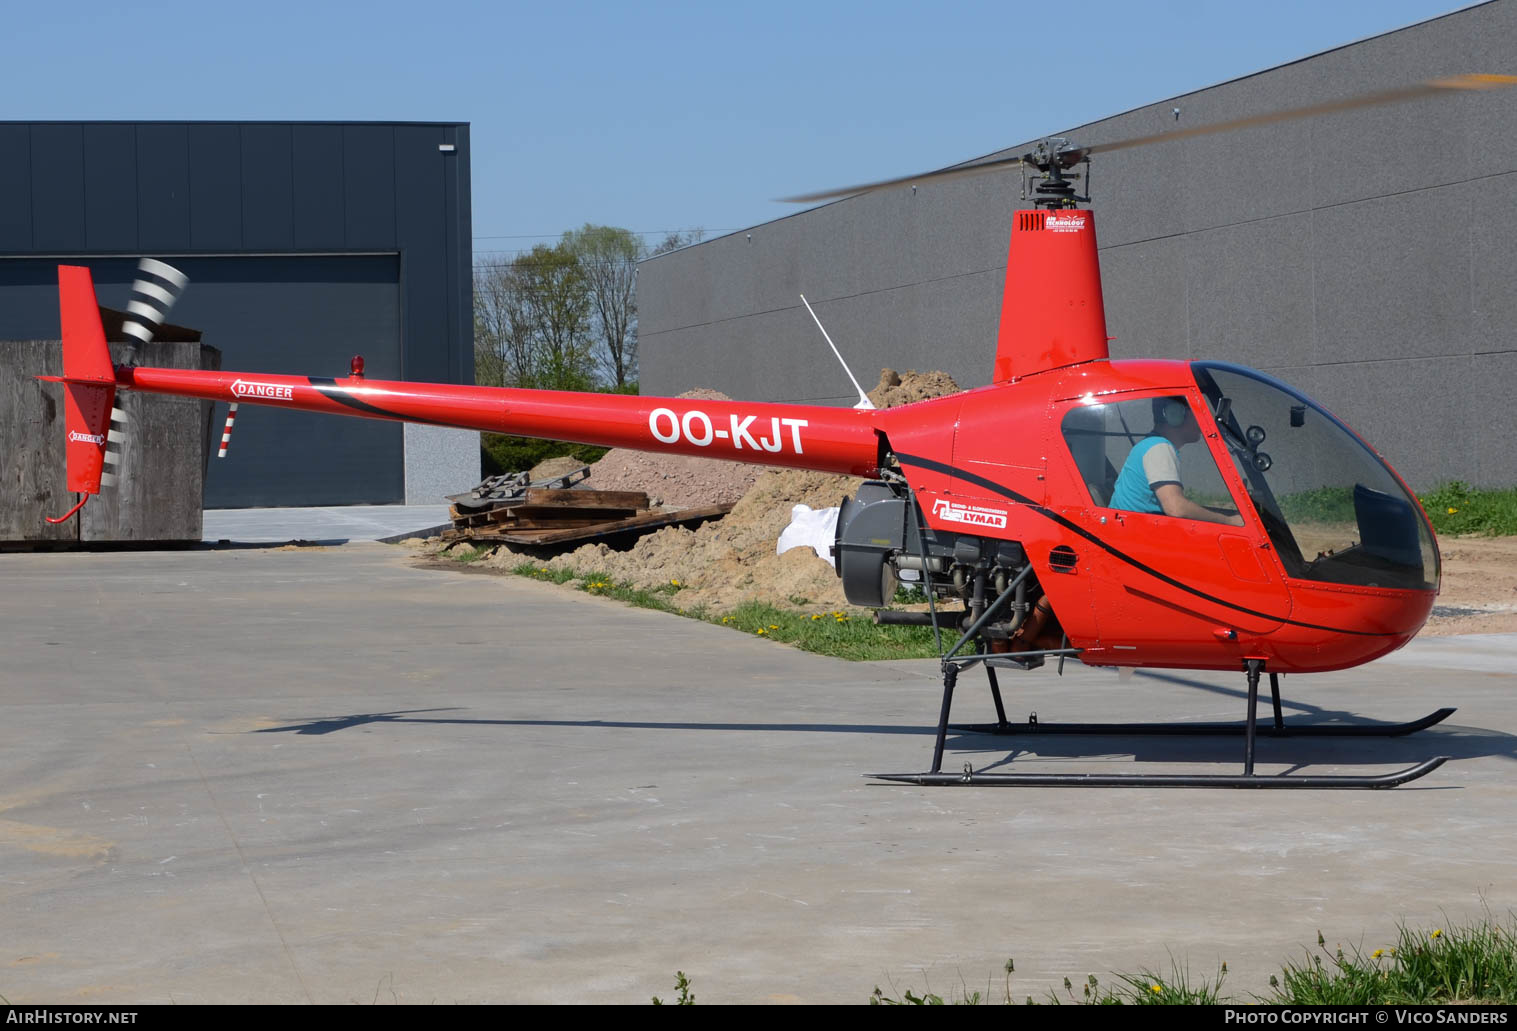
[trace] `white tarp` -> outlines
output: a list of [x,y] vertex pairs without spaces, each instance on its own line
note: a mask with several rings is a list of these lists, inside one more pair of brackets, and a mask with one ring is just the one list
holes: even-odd
[[778,538],[776,554],[781,554],[795,547],[811,547],[819,557],[831,562],[839,510],[836,506],[818,510],[814,510],[802,503],[792,507],[792,520]]

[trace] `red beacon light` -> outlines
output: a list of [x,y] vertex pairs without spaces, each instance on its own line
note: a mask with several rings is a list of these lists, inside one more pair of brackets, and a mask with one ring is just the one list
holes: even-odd
[[365,361],[362,355],[354,355],[350,362],[350,378],[357,379],[364,379]]

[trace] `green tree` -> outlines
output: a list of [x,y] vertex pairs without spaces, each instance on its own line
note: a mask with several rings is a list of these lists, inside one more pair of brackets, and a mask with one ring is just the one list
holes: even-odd
[[562,246],[575,256],[589,287],[599,360],[611,384],[619,391],[637,379],[636,326],[636,262],[644,256],[644,248],[640,238],[625,228],[586,224],[580,229],[563,234]]
[[509,261],[482,261],[475,269],[475,337],[477,380],[486,384],[561,390],[590,390],[596,385],[592,348],[592,295],[578,259],[563,243],[553,246],[540,244]]

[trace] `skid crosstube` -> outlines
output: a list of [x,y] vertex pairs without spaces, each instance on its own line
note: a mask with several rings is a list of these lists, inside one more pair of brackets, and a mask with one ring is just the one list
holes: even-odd
[[977,773],[967,770],[963,773],[875,774],[872,779],[919,784],[927,786],[1000,787],[1127,787],[1154,788],[1197,787],[1226,787],[1250,789],[1365,789],[1390,788],[1418,779],[1442,765],[1448,757],[1438,756],[1402,770],[1375,776],[1338,775],[1334,776],[1294,775],[1264,776],[1254,774],[1238,775],[1096,774],[1019,774]]

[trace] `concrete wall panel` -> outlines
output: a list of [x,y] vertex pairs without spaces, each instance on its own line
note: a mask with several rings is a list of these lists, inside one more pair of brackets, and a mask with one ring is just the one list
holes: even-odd
[[1313,213],[1313,299],[1318,336],[1316,362],[1331,363],[1467,353],[1471,328],[1470,297],[1470,214],[1467,188],[1452,186],[1382,197],[1321,209]]
[[1308,364],[1315,353],[1311,285],[1312,238],[1310,213],[1296,213],[1197,232],[1187,236],[1184,275],[1191,358],[1214,357],[1266,370]]

